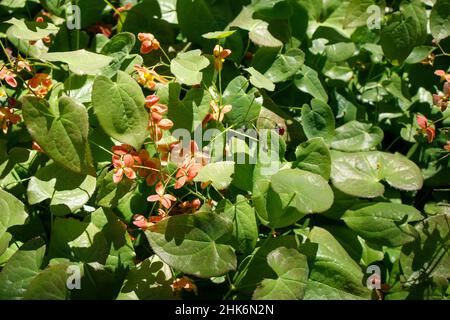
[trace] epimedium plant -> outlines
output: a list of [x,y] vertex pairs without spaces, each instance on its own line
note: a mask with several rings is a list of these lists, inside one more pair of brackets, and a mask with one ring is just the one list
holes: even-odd
[[2,131],[0,138],[0,299],[448,299],[450,292],[449,222],[450,122],[448,103],[450,96],[450,1],[302,0],[159,0],[103,1],[4,0],[0,4],[1,25],[0,116]]

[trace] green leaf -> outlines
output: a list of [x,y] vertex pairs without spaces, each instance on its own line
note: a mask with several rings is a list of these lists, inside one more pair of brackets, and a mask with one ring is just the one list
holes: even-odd
[[304,52],[297,48],[293,48],[288,50],[285,54],[279,54],[271,66],[264,74],[266,78],[275,83],[282,82],[287,80],[295,74],[296,74],[303,64],[305,59],[305,55]]
[[232,222],[217,215],[207,212],[199,212],[191,215],[185,215],[173,216],[158,223],[153,227],[151,231],[147,231],[146,235],[154,252],[167,264],[179,271],[199,277],[206,278],[224,275],[229,271],[236,269],[237,260],[234,251],[227,241],[232,232]]
[[20,225],[24,224],[28,216],[23,203],[15,197],[9,193],[1,189],[0,190],[0,213],[1,211],[0,220],[0,255],[2,255],[9,246],[9,243],[12,238],[12,236],[8,229],[13,226]]
[[314,261],[310,267],[310,275],[307,286],[304,299],[307,300],[349,300],[370,299],[370,290],[363,285],[363,281],[364,275],[361,269],[334,237],[327,231],[319,227],[314,227],[311,231],[308,237],[312,244],[317,244],[314,257],[309,257]]
[[331,109],[326,102],[318,99],[313,99],[311,102],[311,107],[304,105],[301,112],[302,118],[303,129],[309,140],[316,137],[321,137],[328,143],[332,140],[334,136],[335,124],[335,120],[334,115]]
[[368,123],[363,123],[356,121],[351,121],[336,129],[331,142],[331,148],[337,150],[349,152],[362,151],[373,149],[382,142],[384,135],[383,131],[380,128]]
[[[193,88],[188,91],[181,101],[181,85],[177,83],[172,83],[163,90],[168,90],[165,92],[168,96],[168,118],[173,121],[174,125],[171,132],[174,132],[178,129],[185,129],[192,133],[202,122],[210,110],[211,95],[207,91],[199,88]],[[160,91],[157,92],[160,96],[164,94]]]
[[277,275],[272,267],[269,266],[267,257],[270,252],[281,248],[296,249],[297,247],[297,243],[294,236],[290,235],[291,236],[282,236],[274,238],[270,237],[239,265],[235,285],[237,288],[238,292],[246,296],[251,297],[251,296],[259,284],[265,279],[273,279],[277,277]]
[[234,165],[235,165],[234,161],[224,161],[218,162],[208,164],[201,169],[198,174],[193,181],[202,182],[210,182],[216,189],[221,190],[228,188],[232,181],[232,176],[234,173]]
[[66,264],[57,264],[52,266],[51,266],[39,273],[31,282],[27,289],[26,293],[24,297],[25,300],[66,300],[68,294],[67,281],[68,275],[67,271],[68,265]]
[[402,13],[406,19],[411,19],[415,26],[417,34],[416,45],[422,44],[426,40],[427,34],[427,30],[428,22],[427,13],[423,4],[421,0],[414,0],[410,2],[404,2],[400,5],[400,9]]
[[446,38],[450,35],[450,0],[437,0],[433,7],[431,11],[430,20],[431,32],[433,36],[438,42]]
[[315,70],[305,65],[303,65],[300,71],[296,75],[294,81],[295,86],[301,91],[309,94],[315,98],[320,99],[325,102],[329,101],[328,100],[328,96],[324,88],[319,79],[318,74]]
[[234,34],[237,30],[232,30],[230,31],[223,31],[209,32],[202,35],[202,37],[206,38],[207,39],[223,39],[228,37]]
[[330,69],[324,70],[324,75],[331,79],[332,80],[338,81],[342,81],[346,83],[350,81],[354,76],[353,70],[349,67],[343,66],[333,65]]
[[122,52],[128,54],[132,51],[136,41],[136,38],[134,34],[127,32],[122,32],[115,35],[102,47],[101,54],[106,55],[110,55],[120,53]]
[[42,54],[40,57],[41,60],[55,62],[55,61],[62,62],[68,64],[69,69],[73,72],[80,75],[95,75],[99,73],[101,69],[109,65],[113,58],[100,54],[93,53],[82,49],[76,51],[58,52],[54,52]]
[[5,23],[12,24],[12,26],[8,28],[7,33],[8,35],[17,39],[31,41],[36,41],[48,36],[51,34],[56,34],[60,28],[51,23],[41,22],[31,22],[19,20],[15,18],[11,19],[4,22]]
[[411,284],[417,284],[418,280],[423,279],[428,279],[435,276],[441,276],[446,278],[450,278],[450,255],[448,249],[450,242],[450,216],[445,214],[431,217],[424,220],[415,227],[419,235],[416,240],[403,246],[400,258],[401,267],[406,277]]
[[265,89],[269,91],[274,91],[275,87],[275,84],[265,76],[258,71],[252,67],[250,67],[250,68],[243,69],[249,73],[250,73],[250,79],[251,84],[260,89]]
[[284,0],[256,0],[252,2],[252,6],[255,12],[254,15],[255,17],[260,18],[267,20],[278,19],[285,19],[289,18],[292,14],[292,9],[289,2]]
[[347,60],[353,56],[357,50],[357,49],[354,43],[343,42],[339,42],[331,45],[327,45],[325,48],[325,52],[327,56],[329,62],[342,62]]
[[414,64],[419,63],[427,58],[432,52],[436,50],[436,47],[428,46],[417,46],[419,47],[415,47],[411,53],[405,61],[405,63],[410,64]]
[[277,279],[264,279],[254,293],[252,299],[257,300],[300,300],[303,298],[308,278],[309,271],[306,256],[302,255],[295,249],[289,249],[282,247],[270,252],[267,257],[267,263],[277,274]]
[[401,204],[393,203],[383,203],[379,203],[359,206],[346,211],[342,218],[349,228],[353,230],[365,239],[383,245],[395,247],[413,241],[417,235],[413,227],[409,223],[421,220],[423,218],[419,211],[413,207]]
[[52,163],[40,169],[30,180],[27,191],[28,200],[31,205],[39,203],[50,198],[50,209],[53,214],[60,215],[64,215],[69,214],[83,207],[94,193],[96,185],[96,177],[88,175],[81,175],[67,170],[56,164]]
[[[375,244],[371,241],[367,241],[361,237],[355,232],[346,226],[329,225],[325,227],[339,242],[351,257],[360,265],[364,268],[376,262],[384,260],[384,254],[382,246]],[[352,199],[352,203],[354,203],[353,197]]]
[[235,204],[233,204],[228,200],[223,200],[223,212],[222,214],[233,222],[233,236],[234,240],[232,244],[238,253],[249,254],[255,248],[258,238],[258,230],[255,212],[254,208],[250,205],[244,196],[238,194]]
[[249,85],[249,81],[242,76],[239,76],[230,81],[223,93],[223,105],[232,104],[232,110],[224,115],[227,123],[237,126],[251,122],[258,118],[261,110],[262,103],[262,99],[258,97],[258,90],[253,88],[247,92]]
[[107,208],[113,208],[117,207],[119,200],[121,199],[133,189],[135,185],[135,181],[124,178],[119,184],[114,183],[113,178],[114,173],[113,170],[109,171],[104,170],[97,180],[97,191],[95,201],[96,205]]
[[380,181],[385,180],[388,184],[397,189],[409,191],[420,190],[423,184],[423,179],[421,171],[414,162],[399,154],[393,154],[375,151],[351,153],[346,153],[335,151],[331,151],[332,165],[331,176],[331,180],[334,186],[341,191],[350,195],[366,198],[374,198],[383,195],[385,189],[383,185]]
[[295,152],[296,158],[293,165],[294,167],[320,175],[326,180],[328,181],[330,177],[331,171],[331,159],[330,152],[328,147],[322,138],[314,138],[305,142],[298,146]]
[[380,38],[380,42],[385,56],[396,64],[401,64],[409,55],[418,43],[419,35],[420,30],[412,17],[407,17],[403,14],[397,12],[392,15],[390,20],[387,25],[382,28]]
[[171,61],[170,69],[177,79],[177,80],[183,84],[190,85],[197,85],[201,83],[203,75],[200,71],[207,67],[210,63],[208,59],[201,55],[201,50],[197,49],[191,51],[180,53]]
[[270,181],[270,187],[267,194],[266,205],[267,210],[260,212],[258,209],[258,214],[263,222],[274,228],[281,228],[293,224],[307,214],[324,212],[330,208],[333,202],[333,193],[327,182],[319,175],[298,169],[284,169],[273,175]]
[[49,247],[49,259],[56,258],[63,258],[72,259],[72,257],[76,257],[77,261],[88,263],[94,263],[104,265],[108,256],[110,247],[109,247],[107,242],[99,227],[88,221],[82,221],[72,218],[65,218],[57,217],[54,221],[52,232],[52,236]]
[[[116,300],[172,300],[176,298],[171,286],[175,278],[170,267],[161,260],[155,255],[153,255],[148,258],[129,271],[119,294]],[[145,285],[141,284],[145,281]]]
[[250,6],[242,7],[242,10],[239,14],[229,25],[229,27],[238,27],[244,30],[249,31],[249,37],[251,41],[257,45],[264,47],[271,47],[278,48],[283,46],[282,42],[274,37],[268,30],[269,24],[265,21],[252,18],[254,11]]
[[17,300],[23,298],[29,285],[39,272],[43,261],[46,247],[44,241],[39,238],[25,243],[9,260],[0,273],[0,300]]
[[93,169],[91,154],[88,141],[89,125],[88,118],[88,114],[85,107],[69,97],[60,97],[56,106],[50,105],[46,100],[31,96],[26,96],[21,99],[24,121],[31,136],[52,159],[59,164],[70,170],[81,174],[92,173]]
[[135,262],[136,254],[133,247],[133,244],[127,230],[127,225],[112,212],[114,211],[104,208],[99,208],[91,214],[91,221],[95,226],[101,230],[101,234],[96,236],[99,238],[104,237],[107,244],[107,253],[108,255],[104,264],[104,269],[109,271],[116,272],[120,270],[127,269],[135,266]]
[[113,138],[123,143],[129,144],[139,150],[148,134],[147,130],[148,122],[148,114],[144,106],[145,102],[145,98],[140,87],[134,79],[124,72],[118,70],[116,83],[104,76],[98,76],[94,82],[92,94],[92,102],[94,111],[101,126],[106,133]]
[[344,28],[354,28],[367,25],[367,22],[371,14],[368,10],[369,7],[376,4],[374,0],[351,0],[346,10],[347,12],[344,18]]

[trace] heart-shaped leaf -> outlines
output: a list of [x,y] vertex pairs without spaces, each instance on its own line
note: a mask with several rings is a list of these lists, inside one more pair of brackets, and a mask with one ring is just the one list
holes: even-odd
[[99,73],[101,69],[109,65],[109,64],[113,59],[107,56],[90,52],[83,49],[82,50],[62,52],[54,52],[42,54],[40,57],[41,60],[55,62],[55,61],[62,62],[68,64],[69,69],[73,72],[80,75],[95,75]]
[[297,88],[301,91],[309,94],[315,98],[320,99],[325,102],[329,101],[328,100],[328,95],[323,86],[318,76],[318,72],[304,64],[301,69],[295,76],[294,83]]
[[382,142],[384,135],[383,131],[380,128],[367,123],[363,123],[356,121],[351,121],[336,129],[331,142],[331,148],[337,150],[349,152],[364,151],[374,148]]
[[224,115],[228,124],[239,126],[255,120],[259,116],[262,104],[262,99],[258,97],[258,90],[254,88],[248,91],[249,81],[242,76],[238,76],[231,81],[223,92],[223,105],[232,105],[232,110]]
[[227,188],[231,183],[233,179],[232,176],[234,173],[235,162],[231,161],[224,161],[218,162],[208,164],[201,169],[198,174],[193,181],[204,182],[210,182],[215,188],[219,190],[223,190]]
[[201,50],[194,50],[182,53],[179,53],[171,62],[170,70],[174,74],[178,81],[184,84],[189,85],[196,85],[201,83],[203,76],[204,75],[200,72],[210,64],[209,60],[205,57],[201,55]]
[[298,146],[295,152],[296,158],[293,165],[294,167],[317,174],[321,175],[324,179],[328,181],[330,177],[331,169],[331,159],[330,152],[328,147],[322,138],[314,138],[305,142]]
[[9,245],[12,235],[8,231],[9,228],[16,225],[20,225],[24,223],[28,216],[23,203],[15,197],[9,193],[1,189],[0,190],[0,213],[1,211],[0,220],[0,255],[2,255]]
[[104,76],[98,76],[94,82],[92,94],[92,102],[94,111],[101,126],[106,133],[113,138],[123,143],[131,145],[136,149],[140,148],[148,134],[147,128],[148,124],[148,114],[144,107],[145,103],[145,98],[140,87],[134,79],[124,72],[118,70],[116,82]]
[[24,297],[25,300],[66,300],[68,297],[68,291],[67,284],[68,274],[67,272],[69,264],[57,264],[49,267],[39,273],[30,283],[27,289],[26,293]]
[[342,218],[349,228],[353,230],[365,239],[384,245],[393,246],[399,246],[412,241],[418,236],[414,229],[409,223],[421,220],[423,218],[419,211],[413,207],[396,203],[384,203],[380,202],[374,204],[357,206],[345,212]]
[[273,269],[277,275],[277,279],[264,279],[254,293],[252,298],[256,300],[300,300],[303,298],[307,283],[308,277],[308,266],[306,256],[302,255],[295,249],[290,249],[283,247],[281,247],[271,252],[267,255],[267,264]]
[[350,195],[366,198],[374,198],[383,195],[385,189],[383,185],[380,181],[384,180],[393,187],[398,189],[410,191],[421,190],[423,183],[423,176],[416,164],[400,154],[393,154],[382,152],[374,151],[350,153],[345,153],[337,151],[331,151],[332,164],[331,179],[333,185],[341,191]]
[[[349,300],[370,299],[370,290],[363,285],[363,281],[364,275],[361,269],[334,237],[325,229],[318,227],[314,227],[311,231],[308,237],[313,244],[307,245],[311,247],[318,246],[313,250],[308,251],[316,254],[310,257],[314,262],[310,268],[310,275],[307,286],[304,299],[307,300],[327,300],[331,299],[340,300]],[[333,274],[333,276],[328,275]]]
[[68,169],[81,174],[89,174],[93,172],[93,168],[90,150],[88,140],[89,127],[88,114],[85,107],[69,97],[61,97],[58,101],[57,106],[50,105],[46,100],[31,96],[24,96],[22,100],[23,115],[26,125],[31,136],[54,161]]
[[267,193],[266,202],[266,210],[258,210],[258,215],[264,223],[274,228],[280,228],[285,227],[297,221],[307,214],[324,212],[330,208],[333,202],[333,193],[327,182],[319,175],[298,169],[286,169],[280,171],[272,176],[270,182],[270,186]]
[[285,81],[294,75],[300,69],[304,62],[305,58],[304,52],[297,48],[288,50],[285,54],[279,54],[271,66],[264,74],[266,78],[275,83],[281,82]]
[[265,89],[269,91],[274,91],[275,87],[275,84],[264,75],[252,67],[250,67],[245,69],[250,75],[250,79],[251,84],[260,89]]
[[19,20],[14,18],[4,22],[13,25],[7,30],[7,34],[17,39],[30,41],[34,41],[39,40],[52,34],[56,34],[58,31],[60,29],[51,23],[41,22],[30,22]]
[[231,235],[233,227],[231,221],[223,218],[218,215],[207,212],[199,212],[191,215],[186,215],[174,216],[157,223],[151,230],[146,232],[146,235],[154,252],[166,263],[172,267],[182,272],[204,278],[219,276],[226,274],[229,271],[236,269],[236,257],[233,249],[226,240]]
[[333,139],[335,127],[335,122],[334,115],[331,109],[328,104],[318,99],[313,99],[311,102],[311,107],[305,104],[302,108],[302,119],[303,129],[307,137],[310,139],[317,137],[321,137],[328,143]]
[[223,215],[233,222],[233,239],[234,237],[233,245],[238,252],[246,254],[250,253],[255,248],[258,237],[258,228],[256,218],[255,210],[242,195],[238,195],[236,199],[236,203],[232,204],[229,200],[223,200],[219,205],[223,211]]
[[46,246],[42,239],[38,238],[25,243],[10,259],[0,273],[0,300],[17,300],[23,298],[29,285],[39,272],[43,262]]

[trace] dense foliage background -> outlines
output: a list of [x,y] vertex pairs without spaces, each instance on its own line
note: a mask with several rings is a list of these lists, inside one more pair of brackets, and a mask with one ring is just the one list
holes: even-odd
[[[0,5],[0,122],[0,299],[444,299],[450,297],[450,226],[450,112],[446,105],[450,96],[450,0],[144,0],[140,1],[74,0],[1,0]],[[219,135],[190,142],[196,132],[215,128]],[[182,129],[192,135],[183,146],[175,134]],[[253,146],[259,150],[251,163]],[[236,136],[226,143],[230,132]]]

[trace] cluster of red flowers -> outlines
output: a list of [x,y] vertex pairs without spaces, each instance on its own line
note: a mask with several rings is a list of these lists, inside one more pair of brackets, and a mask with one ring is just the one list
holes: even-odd
[[450,98],[450,74],[448,74],[444,71],[442,70],[438,70],[434,73],[438,76],[441,77],[441,80],[444,81],[443,89],[443,93],[441,94],[433,94],[433,100],[434,104],[438,106],[441,110],[443,112],[447,109],[449,100]]
[[139,33],[138,36],[138,40],[142,42],[140,49],[141,54],[147,54],[152,52],[152,51],[160,49],[160,44],[153,34],[149,33]]
[[168,112],[168,107],[165,105],[159,103],[159,97],[155,95],[150,95],[146,97],[146,107],[150,109],[149,126],[148,126],[152,140],[156,142],[160,141],[162,139],[164,130],[170,130],[173,126],[173,122],[167,118],[163,118],[164,114]]
[[[158,215],[147,218],[140,214],[135,214],[133,224],[142,230],[146,230],[169,215],[192,213],[197,212],[203,203],[198,199],[187,201],[180,201],[173,195],[167,192],[167,187],[172,186],[176,189],[181,189],[187,184],[192,183],[199,172],[209,161],[209,156],[202,152],[195,141],[190,141],[186,147],[182,142],[168,143],[161,142],[165,132],[173,127],[173,122],[164,116],[168,113],[168,107],[160,102],[160,98],[154,94],[146,96],[145,104],[149,111],[149,123],[148,127],[150,139],[155,143],[158,157],[151,158],[147,150],[135,151],[131,146],[125,145],[113,147],[114,182],[119,183],[124,175],[129,179],[135,179],[139,176],[145,179],[149,186],[155,185],[155,193],[148,196],[147,201],[159,204]],[[167,84],[167,80],[153,69],[149,69],[143,66],[135,65],[134,68],[137,73],[137,83],[151,90],[155,90],[158,83]],[[213,100],[210,104],[210,111],[203,121],[204,126],[211,120],[222,122],[225,114],[233,109],[231,105],[222,105],[217,101]],[[141,42],[141,53],[146,54],[159,49],[160,45],[158,41],[151,33],[139,33],[138,38]],[[213,52],[216,71],[220,71],[226,58],[231,54],[231,50],[216,46]],[[170,156],[170,162],[177,165],[176,171],[170,174],[167,166]],[[185,280],[180,280],[176,287],[186,286]],[[205,188],[208,184],[203,182],[201,187]]]
[[[13,66],[9,68],[5,65],[0,66],[0,81],[4,81],[10,88],[17,88],[19,85],[16,78],[18,77],[22,79],[19,75],[22,71],[26,70],[29,74],[33,74],[33,70],[28,62],[20,58],[17,58],[11,55],[10,60]],[[29,90],[36,96],[43,97],[49,92],[53,85],[51,77],[45,73],[36,73],[29,79],[25,81]],[[10,97],[8,100],[8,105],[0,107],[0,121],[3,133],[7,133],[11,124],[16,124],[21,121],[21,117],[13,112],[16,104],[14,99]],[[7,95],[7,94],[1,83],[0,97]]]

